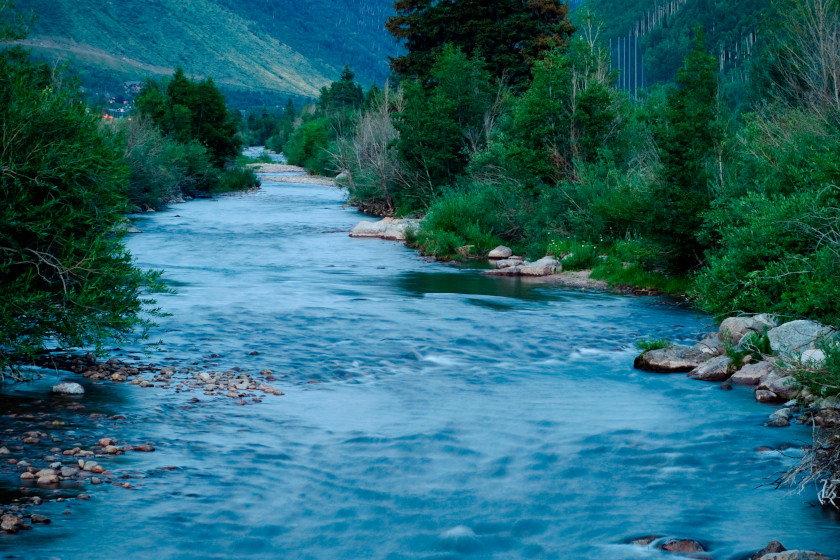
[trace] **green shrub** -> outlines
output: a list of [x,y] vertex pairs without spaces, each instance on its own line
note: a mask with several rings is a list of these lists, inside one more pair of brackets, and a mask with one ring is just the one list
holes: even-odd
[[[0,294],[0,374],[45,349],[93,346],[100,351],[104,344],[141,336],[155,312],[144,295],[149,284],[156,285],[156,276],[136,269],[116,227],[127,210],[128,168],[123,164],[124,140],[100,126],[102,120],[79,98],[78,83],[72,80],[61,85],[48,65],[30,63],[27,52],[16,48],[0,51],[0,164]],[[0,17],[6,9],[0,4]]]
[[249,168],[236,168],[223,171],[220,177],[220,183],[215,192],[226,192],[247,190],[260,185],[259,180],[253,170]]

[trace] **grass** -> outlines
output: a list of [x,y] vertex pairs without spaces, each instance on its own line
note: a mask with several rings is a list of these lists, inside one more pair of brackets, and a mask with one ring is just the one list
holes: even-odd
[[645,352],[652,350],[668,348],[673,345],[666,339],[658,339],[650,336],[644,339],[640,339],[635,342],[635,345],[638,350]]

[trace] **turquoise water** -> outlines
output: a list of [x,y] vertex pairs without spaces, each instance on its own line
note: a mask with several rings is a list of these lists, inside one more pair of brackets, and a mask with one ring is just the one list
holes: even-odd
[[638,298],[528,285],[421,259],[415,252],[393,242],[350,239],[346,233],[362,216],[342,206],[342,192],[321,186],[268,184],[257,194],[194,201],[145,218],[128,245],[142,266],[161,269],[179,293],[158,298],[168,313],[153,336],[164,341],[154,360],[216,371],[237,367],[250,372],[270,369],[287,395],[244,407],[227,398],[122,385],[88,385],[87,408],[124,414],[128,420],[115,429],[119,438],[156,443],[157,452],[102,459],[114,468],[144,473],[132,490],[111,486],[88,489],[92,500],[72,505],[52,502],[39,506],[55,523],[17,536],[0,538],[0,551],[12,558],[495,559],[541,558],[626,560],[670,555],[626,543],[649,534],[699,539],[713,558],[740,558],[777,538],[789,548],[809,548],[840,556],[840,525],[806,493],[794,495],[763,485],[790,461],[777,452],[810,439],[808,428],[769,429],[761,425],[773,409],[755,402],[749,390],[720,391],[717,385],[632,370],[633,341],[647,335],[694,342],[711,326],[708,318],[659,298]]

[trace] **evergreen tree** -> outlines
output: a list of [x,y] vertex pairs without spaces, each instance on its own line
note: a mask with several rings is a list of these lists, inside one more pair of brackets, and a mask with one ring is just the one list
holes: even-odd
[[187,77],[179,67],[165,86],[154,80],[148,80],[136,100],[136,105],[141,114],[152,119],[161,130],[179,142],[186,144],[194,140],[199,142],[208,149],[216,166],[221,167],[225,162],[238,154],[241,147],[241,141],[236,137],[237,127],[236,120],[226,107],[224,96],[210,77],[196,83]]
[[407,54],[391,59],[392,70],[403,77],[426,77],[444,45],[453,43],[467,53],[475,53],[487,61],[489,70],[498,77],[505,77],[513,89],[523,89],[530,80],[530,71],[532,64],[550,50],[564,45],[575,30],[568,19],[568,4],[555,0],[452,0],[440,2],[432,0],[397,0],[394,5],[397,15],[390,17],[385,26],[390,33],[404,44]]
[[695,29],[694,45],[677,76],[677,87],[668,92],[664,121],[658,129],[656,138],[659,145],[662,164],[661,180],[655,191],[656,210],[652,214],[652,230],[668,245],[673,247],[674,259],[681,266],[700,263],[702,259],[702,247],[697,237],[702,228],[704,213],[708,210],[712,195],[710,185],[711,175],[708,170],[709,161],[720,138],[721,132],[716,122],[718,118],[718,93],[717,60],[706,51],[702,26]]

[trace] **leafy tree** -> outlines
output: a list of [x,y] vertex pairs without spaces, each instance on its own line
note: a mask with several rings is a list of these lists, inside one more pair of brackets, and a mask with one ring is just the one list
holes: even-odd
[[[149,323],[140,314],[150,309],[141,297],[145,287],[155,276],[143,273],[134,266],[115,226],[122,221],[122,212],[126,210],[127,169],[122,163],[122,139],[103,130],[95,113],[90,112],[79,95],[77,82],[61,83],[47,65],[31,63],[26,52],[18,48],[0,50],[0,294],[0,372],[49,347],[101,346],[108,341],[125,339]],[[0,5],[0,16],[6,15]]]
[[555,0],[451,0],[440,2],[433,0],[398,0],[394,4],[397,14],[388,19],[386,27],[393,36],[404,43],[407,54],[391,59],[392,70],[403,77],[427,78],[443,46],[451,43],[467,53],[475,53],[486,60],[491,73],[500,78],[505,77],[514,89],[522,89],[529,82],[531,65],[550,50],[564,45],[575,30],[568,20],[568,4]]
[[364,95],[361,86],[355,83],[355,74],[349,67],[345,65],[341,74],[340,80],[332,83],[329,88],[322,88],[321,94],[318,103],[319,110],[328,115],[336,113],[344,113],[349,111],[358,110],[362,105],[364,101]]

